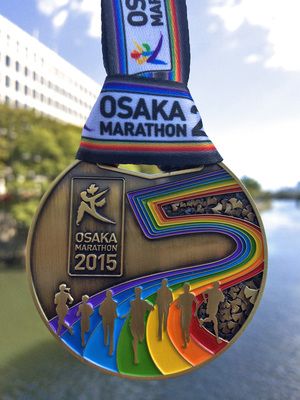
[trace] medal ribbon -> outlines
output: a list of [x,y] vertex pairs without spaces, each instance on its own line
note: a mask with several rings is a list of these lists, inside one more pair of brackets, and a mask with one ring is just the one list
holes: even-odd
[[108,75],[101,92],[83,129],[81,142],[77,158],[84,161],[96,163],[124,163],[170,165],[174,167],[192,166],[222,162],[222,158],[204,131],[201,117],[186,85],[189,77],[190,61],[189,40],[186,5],[185,0],[102,0],[102,44],[104,64]]

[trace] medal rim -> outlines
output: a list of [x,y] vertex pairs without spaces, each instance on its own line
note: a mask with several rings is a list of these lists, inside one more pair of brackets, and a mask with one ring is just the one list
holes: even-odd
[[[43,196],[36,211],[31,225],[29,231],[26,244],[26,273],[31,295],[36,308],[47,329],[64,349],[84,364],[97,370],[109,376],[113,376],[133,381],[159,381],[179,377],[198,370],[219,357],[231,347],[241,337],[245,330],[251,322],[260,304],[265,289],[268,272],[268,254],[267,237],[262,218],[254,200],[248,190],[240,179],[222,162],[217,164],[232,176],[240,185],[248,199],[254,211],[259,223],[263,240],[264,262],[264,267],[262,281],[256,301],[248,317],[238,332],[230,341],[226,347],[216,354],[210,359],[200,364],[183,371],[167,375],[150,377],[144,376],[143,377],[124,374],[117,372],[110,371],[85,359],[79,355],[60,339],[50,327],[49,322],[39,301],[37,293],[35,288],[31,270],[31,256],[35,229],[40,215],[49,197],[61,180],[73,169],[78,165],[85,162],[76,160],[57,176]],[[167,177],[187,174],[193,172],[201,172],[205,166],[164,173],[149,174],[138,172],[97,163],[97,168],[151,180]]]

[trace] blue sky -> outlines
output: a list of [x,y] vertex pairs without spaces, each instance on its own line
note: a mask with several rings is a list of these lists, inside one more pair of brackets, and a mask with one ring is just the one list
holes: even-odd
[[[300,12],[300,0],[187,0],[189,18],[192,58],[191,75],[189,87],[202,115],[207,133],[217,146],[227,165],[240,176],[247,175],[258,179],[266,189],[274,189],[283,186],[294,186],[300,179],[299,149],[300,145],[300,26],[298,19]],[[104,80],[105,75],[102,63],[100,40],[100,0],[1,0],[0,5],[0,13],[31,34],[37,35],[41,41],[100,83]]]

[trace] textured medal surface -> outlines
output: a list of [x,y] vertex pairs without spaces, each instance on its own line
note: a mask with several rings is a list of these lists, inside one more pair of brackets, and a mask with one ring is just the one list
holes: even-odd
[[108,373],[141,379],[164,378],[189,371],[204,364],[224,351],[240,334],[254,312],[262,293],[265,279],[265,237],[259,216],[252,201],[234,176],[222,164],[169,174],[153,175],[138,174],[115,168],[79,162],[70,167],[55,183],[42,202],[29,237],[27,262],[36,303],[49,329],[74,355]]

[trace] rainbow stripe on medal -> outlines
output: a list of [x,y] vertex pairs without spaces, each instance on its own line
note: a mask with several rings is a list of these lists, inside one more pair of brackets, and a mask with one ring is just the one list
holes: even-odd
[[[120,284],[111,288],[115,300],[118,304],[118,317],[115,322],[114,346],[115,350],[112,356],[108,356],[108,349],[104,346],[103,327],[98,310],[105,297],[105,292],[101,292],[91,297],[90,302],[95,309],[91,320],[91,327],[85,349],[80,346],[80,322],[76,315],[79,304],[71,308],[66,320],[74,329],[73,337],[66,331],[62,331],[61,340],[76,353],[95,365],[111,373],[144,378],[157,378],[181,373],[207,362],[227,347],[229,343],[223,339],[219,345],[212,334],[198,324],[197,318],[193,317],[190,329],[191,341],[187,348],[183,349],[180,325],[180,311],[176,308],[178,298],[182,291],[182,285],[188,281],[192,291],[202,303],[202,293],[214,282],[218,279],[223,290],[256,276],[264,271],[264,250],[263,237],[260,227],[247,221],[223,215],[189,215],[170,217],[164,212],[164,205],[202,197],[241,192],[241,186],[224,170],[219,170],[187,179],[131,192],[127,195],[134,215],[144,235],[151,240],[159,240],[167,237],[212,232],[228,236],[236,242],[236,248],[232,254],[225,258],[209,263],[164,272],[146,276]],[[143,298],[154,304],[154,310],[147,315],[146,324],[146,339],[138,346],[139,365],[133,364],[132,339],[129,326],[129,317],[125,320],[121,318],[130,311],[130,303],[134,298],[134,289],[137,285],[143,288]],[[168,278],[169,286],[172,290],[174,299],[170,309],[166,333],[160,342],[157,337],[158,323],[158,314],[154,298],[163,278]],[[57,317],[48,322],[55,333],[57,328]]]

